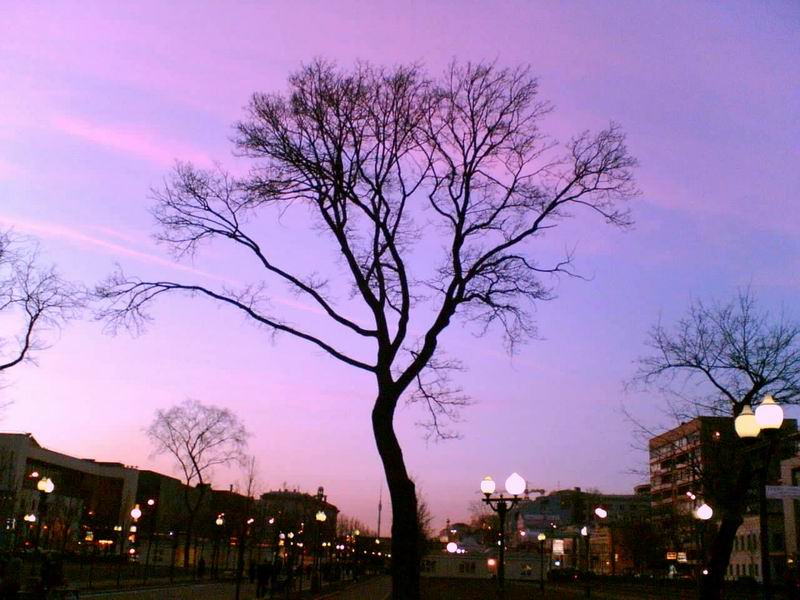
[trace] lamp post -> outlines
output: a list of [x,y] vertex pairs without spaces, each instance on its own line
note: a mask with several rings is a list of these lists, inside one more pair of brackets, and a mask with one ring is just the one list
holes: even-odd
[[[714,513],[713,509],[707,503],[703,502],[693,511],[693,515],[697,521],[698,527],[698,573],[697,577],[699,589],[702,589],[702,578],[709,572],[704,568],[705,562],[705,522],[712,518]],[[695,500],[696,496],[690,492],[690,499]]]
[[219,569],[220,547],[222,526],[224,525],[224,513],[220,513],[215,519],[216,531],[214,557],[214,564],[213,566],[214,576],[217,580],[219,577]]
[[499,559],[497,565],[498,595],[501,600],[505,597],[504,579],[505,573],[504,565],[505,559],[505,522],[507,511],[519,502],[519,496],[526,492],[526,482],[520,475],[515,472],[506,479],[505,486],[510,498],[506,497],[502,494],[498,496],[492,496],[496,489],[496,484],[489,475],[480,482],[480,490],[484,495],[483,502],[489,506],[498,514],[500,525],[499,542]]
[[[591,597],[591,579],[592,575],[591,552],[591,538],[590,523],[581,528],[580,533],[585,539],[586,551],[586,562],[587,566],[585,590],[585,595],[587,598]],[[593,512],[593,516],[601,520],[607,518],[608,513],[603,507],[596,507]]]
[[544,549],[546,537],[545,533],[539,533],[537,537],[540,545],[540,591],[544,592],[545,571],[544,568]]
[[315,516],[316,524],[316,536],[314,552],[315,570],[314,577],[312,580],[312,591],[319,591],[321,586],[320,571],[320,541],[321,531],[323,524],[327,519],[327,514],[322,510],[318,510]]
[[764,600],[772,600],[771,565],[769,557],[769,535],[766,487],[772,451],[776,433],[781,427],[784,419],[783,410],[771,395],[767,394],[763,398],[753,414],[750,404],[745,404],[734,422],[735,431],[741,439],[756,439],[762,431],[765,437],[764,454],[761,480],[759,484],[759,510],[761,566],[763,596]]
[[36,486],[39,493],[39,514],[37,524],[37,541],[36,539],[37,549],[41,550],[41,531],[43,523],[47,513],[49,494],[53,493],[55,486],[52,480],[46,477],[43,477],[39,479]]
[[148,542],[144,572],[143,577],[143,582],[147,582],[150,560],[151,550],[153,543],[155,523],[155,511],[154,507],[157,502],[152,498],[147,500],[149,524],[150,525],[149,530]]

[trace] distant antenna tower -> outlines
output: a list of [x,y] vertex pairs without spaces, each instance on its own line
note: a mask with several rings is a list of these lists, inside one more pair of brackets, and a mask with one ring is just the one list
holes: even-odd
[[381,528],[382,505],[382,484],[381,482],[379,497],[378,511],[377,530],[377,537],[380,538]]

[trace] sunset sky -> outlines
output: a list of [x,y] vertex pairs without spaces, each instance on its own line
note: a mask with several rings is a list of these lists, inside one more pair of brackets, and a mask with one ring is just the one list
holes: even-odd
[[[552,244],[576,249],[577,270],[588,278],[555,281],[558,298],[536,309],[540,337],[510,358],[497,335],[476,339],[457,323],[446,335],[445,347],[469,368],[458,380],[476,403],[463,411],[460,440],[427,444],[415,423],[425,417],[418,407],[403,408],[398,420],[407,461],[439,524],[466,518],[481,478],[489,473],[499,480],[516,470],[534,486],[552,489],[577,486],[624,493],[643,480],[630,471],[645,466],[621,407],[654,424],[663,421],[658,395],[626,393],[622,385],[632,374],[650,324],[679,316],[692,299],[729,299],[743,286],[752,286],[764,306],[800,318],[800,4],[793,2],[438,2],[11,2],[0,17],[0,226],[39,238],[44,256],[69,277],[92,286],[119,265],[136,275],[208,282],[245,281],[252,272],[224,250],[211,245],[191,263],[176,263],[152,239],[150,188],[160,185],[175,159],[241,169],[247,164],[231,155],[232,123],[241,117],[251,92],[285,90],[287,76],[304,62],[323,56],[346,67],[361,59],[387,65],[417,61],[435,75],[451,60],[495,60],[502,65],[529,64],[556,110],[545,125],[559,139],[615,121],[628,133],[629,148],[642,164],[636,175],[643,195],[631,204],[636,226],[626,233],[589,217],[564,222]],[[0,400],[13,403],[2,413],[1,429],[31,432],[46,448],[172,472],[167,460],[152,458],[144,431],[154,412],[189,397],[231,408],[246,421],[264,490],[285,484],[313,491],[322,484],[338,508],[373,525],[382,473],[369,426],[373,382],[302,343],[257,329],[238,315],[202,301],[175,297],[157,305],[152,326],[140,337],[108,335],[90,319],[68,325],[36,361],[6,374]],[[285,253],[312,269],[318,247],[297,243],[301,220],[286,220],[273,232]],[[276,302],[297,317],[305,308],[277,286]],[[237,475],[221,471],[214,482],[226,486]]]

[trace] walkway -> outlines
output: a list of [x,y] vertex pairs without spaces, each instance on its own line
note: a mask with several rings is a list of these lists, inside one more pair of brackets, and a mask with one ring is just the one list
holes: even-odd
[[389,600],[391,592],[391,577],[383,575],[381,576],[373,577],[363,582],[351,585],[346,589],[339,592],[321,596],[318,600]]

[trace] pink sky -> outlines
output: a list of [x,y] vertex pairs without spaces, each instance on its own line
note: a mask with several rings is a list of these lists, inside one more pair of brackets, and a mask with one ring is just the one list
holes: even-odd
[[[638,178],[645,195],[633,206],[637,227],[627,234],[584,221],[567,222],[553,243],[577,245],[578,266],[592,281],[563,280],[558,286],[559,299],[538,308],[541,338],[510,359],[494,336],[477,341],[456,325],[445,342],[469,367],[461,382],[477,403],[465,411],[460,441],[426,445],[414,423],[424,416],[414,408],[402,410],[398,419],[408,462],[439,523],[465,517],[482,476],[520,472],[536,487],[584,486],[625,493],[641,480],[628,472],[644,463],[620,409],[623,402],[645,418],[659,420],[657,399],[622,392],[649,325],[660,315],[671,319],[693,298],[729,298],[739,286],[751,284],[767,306],[796,311],[800,297],[800,208],[800,145],[800,8],[795,2],[750,3],[606,2],[602,3],[436,2],[163,3],[25,3],[5,8],[0,29],[0,224],[40,237],[45,252],[68,276],[93,284],[120,263],[131,273],[217,281],[246,281],[248,272],[213,247],[193,264],[176,265],[150,240],[149,189],[159,184],[175,158],[242,168],[230,155],[231,127],[253,91],[282,90],[289,72],[318,55],[347,65],[360,58],[386,64],[420,60],[435,72],[451,59],[494,59],[503,64],[529,63],[557,109],[548,126],[559,137],[618,120],[629,134],[629,145],[642,163]],[[229,312],[201,302],[175,298],[158,305],[155,325],[141,338],[107,337],[96,322],[79,322],[65,328],[38,362],[12,372],[0,394],[14,404],[4,412],[3,429],[32,431],[42,444],[66,452],[170,471],[164,460],[152,460],[142,431],[156,409],[190,397],[230,407],[246,419],[265,489],[285,483],[311,490],[322,484],[342,510],[372,523],[382,474],[369,427],[372,382],[287,337],[275,341]],[[314,257],[292,246],[295,222],[287,222],[276,234],[287,243],[285,252],[311,265]],[[294,315],[308,312],[278,289],[278,302]],[[216,482],[226,485],[233,475],[219,472]]]

